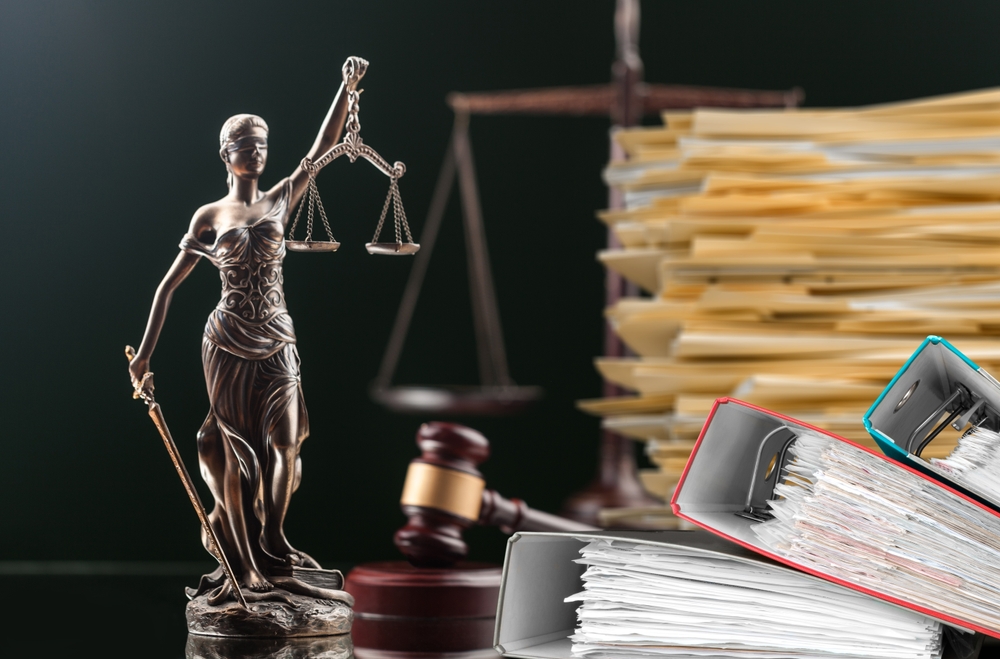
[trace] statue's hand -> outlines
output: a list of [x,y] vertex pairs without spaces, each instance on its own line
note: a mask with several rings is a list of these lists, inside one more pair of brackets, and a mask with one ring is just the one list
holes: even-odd
[[152,373],[149,370],[149,359],[146,357],[139,357],[130,346],[126,346],[126,355],[129,360],[129,371],[130,379],[134,389],[133,397],[142,399],[148,401],[152,401],[153,391]]
[[144,375],[149,371],[148,367],[149,363],[148,359],[134,358],[129,364],[129,372],[131,381],[134,387],[138,388],[143,379]]
[[347,88],[354,89],[364,75],[367,69],[369,63],[362,58],[351,56],[345,62],[342,69],[343,82]]

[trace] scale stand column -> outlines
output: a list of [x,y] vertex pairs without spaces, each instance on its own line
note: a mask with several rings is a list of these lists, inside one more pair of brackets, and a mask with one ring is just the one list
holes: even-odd
[[[645,491],[638,478],[634,441],[602,428],[597,478],[584,490],[570,497],[564,504],[563,514],[584,523],[600,525],[599,513],[602,508],[640,507],[657,505],[663,503]],[[636,125],[643,115],[643,102],[637,91],[643,76],[643,66],[638,50],[639,28],[639,0],[619,0],[615,11],[616,59],[612,66],[613,84],[617,92],[612,112],[613,125],[620,127]],[[606,272],[606,306],[615,305],[622,296],[638,296],[637,288],[609,268]],[[605,323],[604,355],[621,358],[626,355],[625,345],[612,329],[609,323]],[[610,159],[612,163],[627,159],[624,151],[614,138],[615,127],[610,132]],[[622,191],[612,186],[609,190],[609,209],[625,208]],[[617,386],[605,381],[603,394],[606,398],[624,393]],[[621,247],[612,229],[608,229],[608,248]]]
[[453,142],[464,224],[468,271],[481,384],[490,387],[509,387],[514,384],[509,375],[500,319],[487,247],[482,213],[476,180],[469,130],[469,113],[456,111],[456,125]]
[[[594,481],[583,490],[572,495],[563,505],[562,515],[584,523],[600,526],[599,511],[605,508],[643,507],[660,505],[664,502],[647,493],[639,481],[635,456],[635,442],[603,428],[600,443],[598,473]],[[619,273],[606,268],[606,306],[614,305],[620,298],[638,296],[637,286],[626,281]],[[605,323],[604,352],[606,356],[621,357],[626,356],[627,350],[623,342],[612,329],[609,323]],[[611,162],[625,160],[625,154],[614,138],[615,129],[611,129],[610,145]],[[625,206],[621,190],[611,187],[609,191],[609,209],[620,209]],[[620,396],[625,392],[616,385],[605,380],[603,387],[603,397]],[[612,229],[608,229],[608,248],[621,247]]]

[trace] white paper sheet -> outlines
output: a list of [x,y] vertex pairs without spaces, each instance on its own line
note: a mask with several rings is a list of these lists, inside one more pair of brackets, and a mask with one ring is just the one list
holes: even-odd
[[793,457],[786,471],[792,476],[774,489],[777,498],[769,504],[776,519],[753,526],[755,534],[776,553],[817,571],[1000,631],[1000,518],[885,460],[842,442],[810,433],[801,433],[790,448]]
[[577,562],[588,566],[583,576],[584,590],[566,599],[578,603],[578,628],[572,637],[574,654],[594,659],[639,656],[696,656],[813,658],[817,657],[914,658],[940,658],[942,625],[930,619],[834,585],[818,582],[791,570],[702,555],[679,548],[614,540],[596,540],[584,547]]

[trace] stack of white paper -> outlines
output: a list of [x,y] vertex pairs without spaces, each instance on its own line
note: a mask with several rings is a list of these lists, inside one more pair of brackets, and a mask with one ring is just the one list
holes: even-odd
[[709,557],[680,548],[604,539],[591,542],[582,549],[578,562],[588,566],[582,577],[585,590],[565,600],[580,603],[578,628],[572,637],[574,654],[599,659],[607,657],[668,656],[785,657],[789,658],[842,657],[929,658],[941,656],[942,625],[932,619],[782,567],[747,562],[723,556]]
[[961,438],[955,450],[945,459],[932,458],[931,463],[948,473],[956,483],[964,485],[987,495],[994,501],[1000,501],[1000,434],[984,428],[974,428]]
[[785,481],[775,487],[776,500],[769,502],[775,519],[752,526],[754,532],[773,551],[801,565],[881,593],[921,605],[993,629],[1000,629],[1000,518],[991,513],[877,455],[872,455],[850,444],[810,433],[800,433],[789,449],[793,457],[786,469]]

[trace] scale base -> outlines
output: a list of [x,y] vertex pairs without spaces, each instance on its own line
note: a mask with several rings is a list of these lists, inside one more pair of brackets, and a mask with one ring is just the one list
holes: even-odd
[[371,389],[371,398],[396,413],[469,415],[478,416],[502,416],[521,412],[541,398],[544,390],[536,386],[394,386]]

